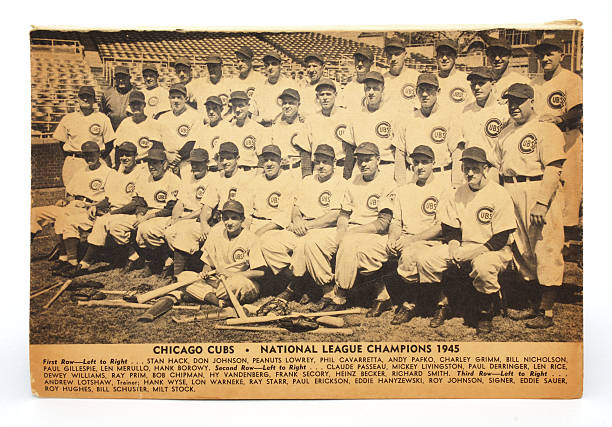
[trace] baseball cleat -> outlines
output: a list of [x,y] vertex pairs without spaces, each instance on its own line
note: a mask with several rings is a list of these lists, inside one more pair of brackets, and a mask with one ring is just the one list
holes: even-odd
[[547,316],[542,312],[541,312],[536,318],[526,322],[525,327],[532,329],[545,329],[554,326],[554,322],[552,317]]
[[396,310],[394,317],[391,320],[390,324],[397,325],[408,322],[414,318],[416,314],[414,309],[410,309],[402,305]]
[[391,301],[389,300],[375,300],[372,306],[368,312],[366,313],[365,317],[371,318],[374,317],[379,317],[383,314],[382,313],[391,309]]
[[508,313],[508,317],[512,320],[517,321],[532,319],[536,318],[539,313],[537,309],[533,307],[523,310],[513,310]]
[[437,328],[441,326],[448,317],[449,313],[449,309],[447,305],[439,305],[434,315],[430,321],[429,327],[433,328]]
[[482,319],[478,321],[477,328],[477,335],[485,335],[491,333],[492,329],[492,321],[489,319]]

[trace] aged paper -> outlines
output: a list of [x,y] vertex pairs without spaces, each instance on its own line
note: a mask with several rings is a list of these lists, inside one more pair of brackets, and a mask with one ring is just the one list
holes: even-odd
[[[452,28],[431,30],[232,32],[180,31],[32,31],[31,38],[32,94],[32,167],[30,357],[33,394],[44,397],[218,399],[438,397],[576,398],[582,395],[582,30],[577,22],[563,22],[532,28]],[[314,180],[327,173],[321,157],[332,158],[323,144],[332,149],[333,186]],[[478,174],[460,165],[487,165],[473,188],[465,183]],[[241,180],[224,180],[232,155]],[[201,216],[205,214],[210,227],[203,232]]]

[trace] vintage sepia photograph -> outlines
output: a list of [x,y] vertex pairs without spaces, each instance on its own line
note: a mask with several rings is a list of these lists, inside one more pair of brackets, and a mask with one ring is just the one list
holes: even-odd
[[[92,397],[130,396],[190,398],[210,396],[197,386],[243,387],[229,398],[256,397],[251,370],[259,368],[272,397],[314,397],[317,384],[359,385],[361,397],[406,396],[416,392],[383,388],[396,383],[483,385],[460,396],[453,388],[423,392],[422,396],[474,397],[487,393],[487,385],[510,386],[507,396],[522,397],[520,383],[534,386],[531,396],[578,397],[582,388],[583,290],[582,233],[582,117],[583,30],[576,20],[535,27],[380,31],[291,31],[31,30],[30,35],[31,82],[30,341],[33,387],[40,395]],[[174,369],[194,374],[174,377],[192,383],[165,383]],[[115,379],[123,369],[134,381]]]

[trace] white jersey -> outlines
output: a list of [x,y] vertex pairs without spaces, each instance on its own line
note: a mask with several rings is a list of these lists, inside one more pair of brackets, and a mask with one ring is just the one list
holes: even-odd
[[269,129],[262,126],[251,119],[247,118],[242,126],[238,126],[235,120],[230,121],[230,126],[226,129],[222,129],[222,135],[220,131],[219,137],[222,143],[229,141],[234,143],[239,149],[239,154],[238,165],[243,166],[255,167],[259,164],[257,154],[261,148],[271,143],[271,141]]
[[356,147],[365,142],[371,142],[378,146],[380,153],[380,160],[386,162],[394,162],[394,128],[398,118],[397,110],[393,109],[389,104],[384,104],[377,110],[371,113],[365,106],[361,111],[352,113],[351,116],[352,120],[350,130],[350,139]]
[[[309,145],[307,134],[307,128],[305,124],[301,122],[296,118],[292,124],[280,119],[269,128],[271,140],[271,144],[278,146],[281,151],[282,159],[292,164],[294,158],[300,158],[300,152],[298,148],[305,150],[309,149]],[[257,152],[260,156],[263,146],[257,145]]]
[[456,123],[459,123],[459,141],[465,143],[465,148],[474,147],[479,147],[485,150],[487,158],[495,167],[499,168],[499,162],[497,146],[498,137],[505,126],[507,126],[509,121],[508,117],[508,108],[504,105],[500,105],[494,97],[490,95],[487,100],[484,107],[481,107],[474,101],[465,106],[461,114],[461,119]]
[[252,195],[250,204],[252,207],[252,216],[257,219],[269,220],[275,223],[282,228],[286,228],[291,220],[291,214],[296,191],[297,183],[292,175],[281,170],[279,174],[276,178],[270,180],[263,174],[256,175],[252,180],[251,191]]
[[401,72],[398,76],[394,76],[387,71],[384,75],[384,85],[383,102],[393,106],[399,112],[411,111],[418,102],[416,94],[416,86],[418,77],[420,73],[416,70],[404,66]]
[[341,173],[335,173],[331,178],[324,182],[320,182],[316,175],[310,175],[305,177],[299,185],[295,201],[295,206],[300,210],[305,220],[312,220],[320,217],[328,213],[333,210],[340,210],[346,186],[346,180],[344,180]]
[[212,228],[202,248],[202,253],[201,260],[206,264],[216,269],[225,268],[231,264],[233,266],[226,269],[230,272],[240,272],[248,270],[250,268],[257,268],[266,265],[260,250],[255,250],[259,244],[259,239],[254,233],[244,228],[237,237],[230,239],[224,226],[220,225]]
[[159,86],[152,89],[143,88],[142,91],[145,97],[145,104],[144,113],[149,117],[154,118],[161,112],[167,111],[171,110],[169,99],[169,89]]
[[529,78],[524,74],[514,71],[508,66],[508,67],[501,77],[498,80],[494,82],[492,94],[495,99],[502,101],[501,97],[506,90],[513,84],[520,83],[529,85],[531,83]]
[[336,160],[344,159],[346,154],[344,148],[344,143],[355,145],[350,129],[351,121],[351,114],[344,108],[334,107],[331,112],[330,116],[324,116],[320,110],[315,114],[310,115],[306,121],[308,132],[308,143],[305,151],[312,153],[313,158],[317,147],[322,144],[330,145],[334,150]]
[[217,159],[219,145],[223,142],[225,142],[224,138],[228,135],[231,124],[225,120],[220,120],[215,126],[211,126],[210,123],[204,125],[201,120],[193,129],[193,135],[196,142],[195,143],[194,148],[202,148],[208,151],[210,159]]
[[211,183],[215,181],[215,178],[212,173],[208,173],[203,177],[196,180],[192,173],[190,173],[180,179],[177,198],[179,200],[183,203],[184,209],[191,212],[200,210],[202,205],[201,202],[205,193],[209,190]]
[[263,85],[266,79],[264,75],[252,69],[251,70],[248,75],[245,79],[241,79],[238,74],[234,76],[230,79],[228,79],[227,84],[231,92],[242,91],[246,92],[250,99],[255,96],[255,95]]
[[297,89],[297,83],[293,80],[288,78],[281,74],[278,80],[275,84],[272,84],[266,79],[261,86],[260,90],[255,94],[254,98],[258,109],[259,115],[264,121],[272,121],[280,114],[282,109],[278,99],[278,97],[285,89],[292,88]]
[[185,110],[177,116],[172,110],[163,114],[158,118],[162,140],[165,150],[172,153],[177,153],[188,141],[194,141],[194,137],[191,133],[192,128],[202,120],[202,114],[188,105]]
[[117,208],[122,207],[130,203],[134,195],[135,185],[140,176],[145,173],[141,168],[134,167],[131,172],[127,174],[113,170],[109,175],[105,187],[105,196],[108,197],[111,208]]
[[364,84],[357,81],[355,77],[342,89],[342,91],[336,95],[336,105],[341,106],[352,112],[361,110],[365,105],[365,97]]
[[398,187],[395,191],[395,196],[393,204],[393,222],[398,224],[402,229],[402,233],[410,235],[416,235],[426,230],[435,224],[437,219],[437,209],[448,197],[449,188],[446,180],[440,179],[433,173],[424,186],[420,186],[413,182]]
[[223,77],[216,83],[211,82],[209,78],[202,78],[193,80],[191,84],[192,98],[197,104],[197,110],[204,114],[206,111],[205,104],[208,97],[213,96],[218,96],[224,94],[229,97],[230,93],[230,79],[224,78]]
[[315,84],[303,83],[299,89],[300,97],[301,97],[300,104],[300,110],[303,115],[307,117],[311,115],[316,113],[321,108],[316,96],[316,87],[319,82],[318,80]]
[[128,141],[134,143],[137,149],[137,160],[141,160],[146,156],[154,141],[162,142],[161,130],[159,121],[153,119],[149,115],[144,121],[137,123],[130,117],[124,118],[116,130],[115,149],[124,142]]
[[438,79],[440,91],[438,95],[438,102],[447,108],[454,109],[458,113],[462,110],[467,103],[468,99],[471,95],[471,90],[470,85],[467,79],[467,74],[453,67],[453,68],[447,77],[443,78],[438,75]]
[[383,209],[392,209],[393,191],[396,185],[392,175],[379,171],[372,181],[365,181],[360,173],[355,176],[347,183],[341,206],[342,211],[350,212],[349,224],[360,225],[366,224],[375,220]]
[[160,210],[164,208],[168,202],[177,198],[180,181],[178,177],[169,170],[165,172],[163,177],[156,181],[153,178],[150,174],[143,174],[138,177],[135,188],[135,195],[143,198],[147,204],[147,208],[155,210]]
[[249,206],[252,197],[250,188],[252,175],[245,172],[237,168],[235,172],[230,178],[225,176],[223,170],[214,174],[210,184],[200,201],[201,204],[207,206],[212,210],[216,209],[220,210],[228,200],[236,200],[242,203],[245,209],[245,217],[250,215]]
[[109,118],[104,114],[100,112],[93,112],[86,116],[80,111],[69,113],[61,119],[53,134],[53,138],[65,144],[63,148],[66,152],[80,153],[81,147],[84,142],[91,141],[97,143],[101,150],[104,150],[105,144],[115,139],[115,134]]
[[66,186],[66,191],[69,195],[76,196],[82,196],[87,198],[96,202],[103,200],[105,196],[105,186],[109,175],[111,174],[112,170],[103,163],[95,170],[90,169],[88,165],[84,163],[78,167],[73,176]]

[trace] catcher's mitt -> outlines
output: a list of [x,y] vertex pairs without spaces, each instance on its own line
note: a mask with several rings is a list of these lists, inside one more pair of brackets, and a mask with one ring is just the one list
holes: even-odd
[[278,321],[279,326],[287,329],[292,332],[305,332],[317,329],[319,326],[316,320],[308,318],[303,316],[298,316],[300,317],[282,319]]
[[290,312],[287,302],[278,298],[274,298],[262,305],[257,311],[257,316],[278,315],[288,315]]

